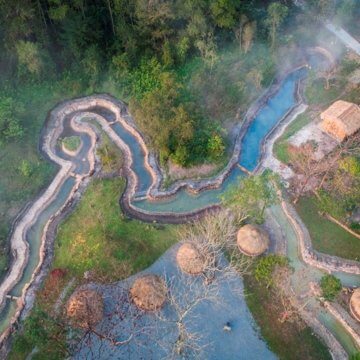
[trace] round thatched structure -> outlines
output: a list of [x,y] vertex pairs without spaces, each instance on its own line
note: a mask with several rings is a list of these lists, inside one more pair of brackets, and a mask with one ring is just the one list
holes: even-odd
[[248,224],[240,228],[237,235],[237,244],[240,251],[249,256],[257,256],[263,253],[268,249],[269,245],[269,237],[266,231],[264,231],[260,226]]
[[350,299],[350,309],[351,313],[356,319],[356,320],[360,322],[360,288],[356,288],[358,289],[355,289]]
[[130,294],[135,305],[139,308],[143,310],[152,311],[156,310],[162,307],[166,300],[167,290],[165,282],[158,276],[149,274],[136,279],[130,290]]
[[187,242],[180,246],[177,252],[176,259],[179,266],[181,270],[189,274],[196,275],[204,272],[206,265],[206,260],[204,254],[201,254],[200,250],[195,246],[197,245]]
[[102,297],[99,293],[94,290],[86,289],[82,290],[78,290],[73,293],[67,303],[66,309],[66,313],[72,324],[77,327],[83,328],[87,328],[95,326],[96,324],[100,322],[103,316],[104,306]]

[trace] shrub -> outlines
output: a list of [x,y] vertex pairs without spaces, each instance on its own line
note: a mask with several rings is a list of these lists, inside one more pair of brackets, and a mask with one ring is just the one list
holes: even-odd
[[339,279],[332,275],[324,275],[321,279],[320,284],[322,291],[322,295],[325,299],[329,301],[333,301],[334,299],[340,291],[342,287],[341,282]]
[[222,157],[224,153],[225,149],[225,145],[222,137],[218,134],[214,134],[213,136],[209,138],[207,147],[210,158],[216,160]]
[[271,254],[266,256],[259,259],[254,270],[254,275],[257,281],[265,283],[267,287],[271,286],[273,281],[272,276],[273,272],[278,265],[282,267],[288,265],[288,258],[274,254]]

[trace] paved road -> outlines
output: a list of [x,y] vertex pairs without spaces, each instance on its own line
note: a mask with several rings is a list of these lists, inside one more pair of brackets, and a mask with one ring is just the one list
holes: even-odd
[[327,29],[337,36],[346,46],[350,48],[360,56],[360,43],[347,32],[342,28],[331,23],[326,23],[325,25]]

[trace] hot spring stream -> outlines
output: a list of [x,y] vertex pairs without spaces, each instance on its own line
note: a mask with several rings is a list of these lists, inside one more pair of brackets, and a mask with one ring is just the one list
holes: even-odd
[[[174,195],[160,201],[151,201],[144,196],[151,185],[153,180],[145,161],[145,154],[137,138],[119,122],[115,122],[111,112],[102,114],[106,118],[110,127],[129,148],[133,159],[131,167],[137,177],[138,182],[135,196],[130,200],[133,207],[148,213],[163,213],[178,214],[190,212],[220,203],[221,197],[227,189],[245,175],[238,166],[234,166],[220,188],[201,191],[197,194],[191,194],[182,188]],[[68,176],[61,184],[54,198],[42,208],[34,223],[26,233],[26,239],[29,245],[29,260],[24,269],[21,279],[11,291],[10,295],[17,297],[21,296],[23,288],[29,281],[40,260],[39,255],[43,230],[49,219],[63,207],[75,185],[75,175],[85,175],[89,170],[88,154],[91,149],[91,139],[88,134],[70,129],[66,123],[70,120],[65,117],[63,135],[67,132],[72,135],[79,135],[82,141],[81,148],[75,157],[64,154],[58,145],[56,149],[56,155],[74,164],[72,176]],[[266,136],[297,103],[296,94],[297,84],[300,79],[306,75],[306,71],[303,69],[294,71],[285,78],[276,92],[267,101],[250,124],[241,141],[241,150],[238,162],[241,166],[251,171],[255,169],[259,163],[261,156],[261,145]],[[280,206],[274,206],[271,211],[288,238],[287,253],[295,272],[306,271],[313,281],[318,281],[323,272],[302,262],[299,252],[297,238],[293,228],[285,216]],[[313,300],[308,305],[322,324],[332,332],[347,352],[351,353],[356,350],[356,345],[352,338],[338,321],[324,308],[320,308],[318,302]],[[14,301],[7,299],[6,304],[1,313],[0,324],[1,331],[7,328],[16,309],[16,305]],[[359,276],[342,273],[336,274],[345,286],[360,286],[360,280]],[[293,275],[292,280],[292,285],[295,289],[302,286],[301,277]],[[56,126],[48,123],[48,130]]]

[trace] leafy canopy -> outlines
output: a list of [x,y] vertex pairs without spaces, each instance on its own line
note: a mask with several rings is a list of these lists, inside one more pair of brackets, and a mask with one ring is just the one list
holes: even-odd
[[339,279],[332,275],[326,274],[328,275],[324,275],[321,279],[320,284],[322,290],[322,294],[325,299],[329,301],[333,301],[334,299],[340,291],[342,287],[341,282]]
[[20,103],[16,103],[14,99],[10,97],[2,96],[4,97],[0,97],[0,145],[11,140],[17,140],[21,138],[24,132],[22,127],[20,124],[19,116],[23,110],[23,105]]
[[260,175],[254,175],[241,179],[238,184],[232,187],[225,195],[223,199],[224,204],[240,211],[249,218],[259,223],[263,222],[265,209],[275,203],[277,200],[276,192],[273,185],[277,178],[274,174],[267,172]]

